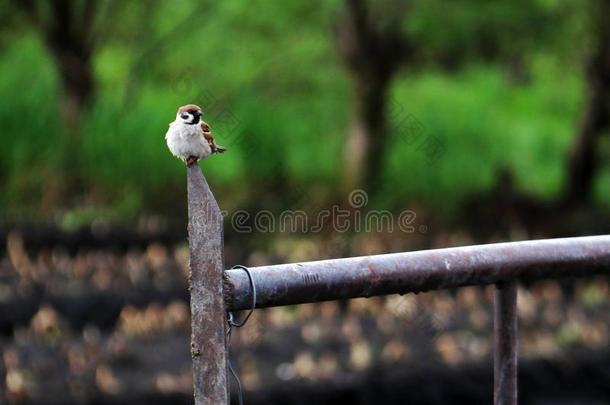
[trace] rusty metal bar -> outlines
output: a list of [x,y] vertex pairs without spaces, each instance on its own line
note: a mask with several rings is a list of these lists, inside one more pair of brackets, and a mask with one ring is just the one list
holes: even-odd
[[[531,280],[572,276],[590,276],[594,274],[610,274],[610,236],[583,237],[504,243],[381,255],[256,267],[250,268],[256,283],[258,308],[331,300],[401,293],[417,292],[466,286],[492,284],[514,280]],[[251,294],[247,275],[241,270],[226,270],[227,277],[232,286],[227,292],[228,298],[227,305],[233,310],[248,309],[251,302]]]
[[496,284],[494,311],[494,405],[516,405],[518,393],[517,386],[518,340],[517,303],[517,282],[513,281],[509,282]]
[[192,318],[191,349],[193,366],[194,396],[196,405],[229,405],[227,365],[226,326],[222,281],[224,265],[223,260],[223,219],[219,208],[199,167],[195,165],[187,169],[188,189],[188,209],[189,223],[188,227],[190,254],[190,268],[189,285],[191,297],[191,314]]

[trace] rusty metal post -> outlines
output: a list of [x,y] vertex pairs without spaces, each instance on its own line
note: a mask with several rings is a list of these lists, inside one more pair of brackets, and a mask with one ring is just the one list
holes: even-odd
[[217,203],[199,167],[195,165],[187,169],[188,187],[188,199],[190,266],[189,285],[190,283],[192,328],[191,337],[191,350],[193,366],[194,396],[196,405],[229,405],[227,366],[226,326],[222,279],[224,267],[223,258],[223,219]]
[[517,298],[517,284],[515,280],[510,282],[500,283],[496,285],[494,309],[494,405],[517,405],[517,379],[518,345]]

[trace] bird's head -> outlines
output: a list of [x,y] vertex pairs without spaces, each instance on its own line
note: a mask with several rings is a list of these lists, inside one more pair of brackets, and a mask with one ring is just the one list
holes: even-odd
[[200,107],[194,104],[188,104],[179,108],[178,110],[176,119],[180,121],[185,124],[194,125],[199,123],[202,115],[202,111]]

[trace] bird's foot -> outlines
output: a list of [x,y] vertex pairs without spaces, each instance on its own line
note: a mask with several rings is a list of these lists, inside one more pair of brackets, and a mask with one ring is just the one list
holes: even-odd
[[192,166],[197,163],[198,159],[198,158],[194,156],[190,156],[186,159],[186,163],[188,167]]

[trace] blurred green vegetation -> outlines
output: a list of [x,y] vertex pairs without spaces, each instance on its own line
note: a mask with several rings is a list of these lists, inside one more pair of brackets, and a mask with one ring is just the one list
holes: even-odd
[[[340,2],[250,2],[247,7],[241,2],[148,2],[127,5],[110,25],[110,33],[92,57],[97,88],[93,104],[81,118],[81,140],[77,150],[66,153],[58,102],[60,84],[53,62],[39,36],[13,11],[14,22],[0,32],[0,126],[4,145],[0,150],[0,208],[6,218],[56,219],[65,225],[76,224],[101,216],[117,221],[137,218],[141,213],[170,213],[184,202],[184,166],[167,152],[163,136],[179,105],[200,102],[220,144],[228,147],[230,152],[201,163],[223,205],[232,210],[279,178],[286,186],[317,190],[326,197],[340,190],[343,144],[350,117],[350,80],[336,51],[332,35]],[[437,1],[422,7],[406,25],[425,46],[424,59],[417,66],[401,70],[390,86],[389,99],[400,111],[390,120],[398,121],[411,114],[424,127],[424,136],[434,136],[442,142],[445,151],[435,163],[398,133],[392,133],[381,181],[383,187],[376,204],[394,209],[415,201],[450,214],[470,194],[492,189],[498,168],[511,168],[520,191],[545,199],[559,198],[565,179],[565,160],[580,118],[585,90],[581,49],[574,49],[572,41],[582,32],[583,19],[565,12],[561,1],[537,2],[541,11],[560,9],[563,20],[548,23],[543,17],[514,6],[482,11],[471,1],[444,11]],[[503,60],[480,57],[465,44],[495,48],[501,45],[524,52],[526,79],[514,80]],[[529,17],[545,24],[544,35],[519,36],[511,22],[521,22]],[[610,203],[607,164],[597,177],[595,199],[602,204]],[[434,52],[460,57],[459,69],[431,62]],[[491,44],[476,44],[480,28],[498,35],[483,35]],[[77,175],[79,180],[66,190],[66,172]],[[484,15],[497,16],[483,23],[471,21]]]

